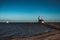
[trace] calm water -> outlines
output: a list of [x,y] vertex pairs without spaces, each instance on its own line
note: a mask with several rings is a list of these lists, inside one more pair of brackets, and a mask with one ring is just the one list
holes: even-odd
[[16,24],[0,24],[0,38],[7,37],[12,37],[10,36],[17,37],[22,37],[26,35],[33,35],[45,32],[51,31],[52,29],[53,28],[49,28],[45,26],[37,24],[18,24],[14,23]]

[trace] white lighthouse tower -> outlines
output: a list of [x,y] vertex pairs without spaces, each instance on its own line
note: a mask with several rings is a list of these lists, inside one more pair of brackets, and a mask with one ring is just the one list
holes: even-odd
[[38,17],[38,23],[45,23],[43,19],[39,16]]
[[6,23],[9,23],[9,21],[6,21]]

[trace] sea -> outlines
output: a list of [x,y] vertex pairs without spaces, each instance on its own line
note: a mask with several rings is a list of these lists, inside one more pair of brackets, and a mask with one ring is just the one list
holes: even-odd
[[53,30],[52,28],[39,24],[35,23],[36,24],[32,23],[0,23],[0,38],[11,37],[23,37],[27,35],[33,35],[42,33],[47,32]]

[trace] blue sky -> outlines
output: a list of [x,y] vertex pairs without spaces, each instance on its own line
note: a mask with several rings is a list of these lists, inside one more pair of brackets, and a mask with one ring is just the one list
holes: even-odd
[[47,22],[60,22],[60,1],[58,0],[0,0],[0,21],[8,21],[6,20],[10,21],[14,22],[12,21],[17,22],[37,22],[37,17],[40,16],[41,16],[41,18],[45,20]]

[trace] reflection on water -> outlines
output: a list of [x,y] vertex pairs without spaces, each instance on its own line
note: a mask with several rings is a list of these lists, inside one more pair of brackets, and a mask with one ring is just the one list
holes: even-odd
[[5,37],[13,36],[14,37],[23,37],[25,35],[32,35],[41,33],[51,31],[52,29],[53,28],[49,28],[42,25],[36,24],[18,24],[14,23],[16,24],[0,24],[0,38]]

